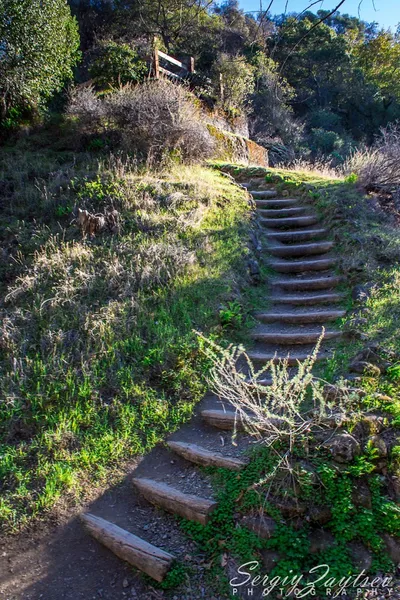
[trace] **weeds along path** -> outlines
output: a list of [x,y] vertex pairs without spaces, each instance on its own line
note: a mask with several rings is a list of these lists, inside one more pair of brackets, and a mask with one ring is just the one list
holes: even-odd
[[[166,512],[203,525],[207,524],[218,505],[207,477],[195,466],[213,466],[241,472],[248,460],[243,453],[251,441],[244,433],[236,447],[229,443],[229,431],[235,427],[235,412],[225,399],[210,395],[202,401],[195,417],[168,440],[165,448],[158,448],[147,456],[134,473],[133,486],[140,497],[138,510],[127,526],[126,518],[107,518],[100,512],[83,514],[81,520],[91,535],[121,558],[159,582],[174,574],[179,579],[173,566],[175,559],[182,560],[187,550],[179,538],[174,543],[171,531],[171,521],[162,522],[164,513],[152,513],[151,504]],[[296,199],[278,197],[274,189],[267,189],[264,179],[257,179],[244,183],[254,200],[264,231],[263,248],[270,258],[270,266],[274,274],[272,280],[272,307],[256,315],[258,323],[252,334],[255,344],[248,354],[253,363],[260,365],[288,357],[290,366],[310,356],[325,327],[324,341],[317,359],[325,358],[329,352],[328,340],[339,338],[340,332],[333,323],[346,313],[336,306],[343,296],[334,289],[342,280],[335,272],[336,261],[333,252],[333,243],[327,240],[327,233],[318,222],[318,217]],[[150,521],[156,514],[157,522]]]

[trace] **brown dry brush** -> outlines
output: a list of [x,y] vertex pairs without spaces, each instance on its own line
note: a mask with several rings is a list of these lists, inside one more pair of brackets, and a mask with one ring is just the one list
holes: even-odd
[[376,140],[372,147],[356,151],[348,160],[344,166],[344,170],[346,174],[354,173],[358,175],[358,179],[360,183],[366,191],[371,192],[394,194],[398,194],[400,190],[400,122],[395,122],[382,129],[379,136]]
[[148,81],[140,85],[128,84],[110,93],[103,99],[99,99],[92,88],[88,87],[77,88],[71,91],[67,113],[89,130],[107,133],[121,145],[126,152],[136,154],[151,164],[169,157],[181,159],[187,162],[197,162],[212,156],[214,149],[214,142],[203,119],[197,99],[185,86],[175,84],[167,80]]

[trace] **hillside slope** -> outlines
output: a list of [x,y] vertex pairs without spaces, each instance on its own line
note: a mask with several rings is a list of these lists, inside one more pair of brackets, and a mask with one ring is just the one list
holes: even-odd
[[[70,503],[90,495],[91,482],[109,478],[111,468],[118,472],[124,460],[146,451],[189,416],[193,405],[204,392],[203,367],[193,329],[222,333],[218,310],[236,293],[246,273],[246,255],[241,244],[251,221],[247,193],[217,173],[200,167],[177,167],[159,174],[138,171],[134,163],[116,156],[32,150],[33,142],[22,140],[16,149],[2,149],[0,157],[3,208],[0,225],[0,236],[3,259],[1,265],[1,303],[0,364],[2,401],[0,405],[1,481],[0,519],[7,528],[18,527],[31,517],[53,507],[62,494]],[[79,208],[97,216],[115,211],[113,224],[92,236],[82,235],[76,217]]]

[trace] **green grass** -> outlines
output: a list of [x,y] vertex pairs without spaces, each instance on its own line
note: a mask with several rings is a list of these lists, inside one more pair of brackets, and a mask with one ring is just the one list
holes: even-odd
[[[124,460],[147,451],[191,416],[192,408],[205,391],[204,374],[207,366],[199,350],[194,328],[219,338],[238,339],[246,333],[247,319],[236,314],[231,323],[222,318],[225,305],[248,314],[248,301],[239,290],[245,286],[247,249],[244,242],[250,223],[250,212],[245,192],[211,169],[179,166],[161,174],[141,172],[127,159],[39,150],[34,152],[23,141],[15,149],[3,148],[0,153],[0,168],[5,208],[0,219],[0,242],[7,260],[2,261],[0,276],[1,310],[0,355],[1,398],[0,409],[0,519],[7,530],[19,528],[32,518],[50,510],[60,498],[76,503],[89,494],[91,487],[106,483],[123,466]],[[121,234],[102,233],[92,240],[84,239],[72,219],[77,206],[98,213],[111,206],[121,213]]]

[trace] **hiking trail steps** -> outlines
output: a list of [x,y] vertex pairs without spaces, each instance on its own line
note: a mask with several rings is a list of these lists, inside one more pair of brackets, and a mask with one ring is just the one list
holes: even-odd
[[[320,226],[318,217],[301,199],[281,197],[262,180],[240,184],[248,190],[259,217],[262,252],[266,254],[269,267],[275,272],[270,277],[269,309],[254,315],[258,323],[251,334],[255,345],[246,353],[257,366],[263,366],[270,361],[288,360],[288,364],[294,366],[309,356],[324,331],[324,337],[317,359],[329,358],[330,350],[324,342],[340,338],[341,332],[334,324],[346,314],[336,305],[344,299],[344,294],[335,290],[345,279],[335,273],[336,259],[332,252],[334,243],[326,238],[327,230]],[[249,438],[231,406],[224,400],[208,394],[199,405],[192,419],[168,439],[165,445],[147,455],[135,471],[132,483],[142,500],[168,512],[205,525],[217,506],[206,476],[198,470],[196,466],[214,466],[239,471],[249,463],[244,450],[249,448]],[[157,581],[163,580],[174,562],[176,556],[164,550],[106,520],[91,514],[82,514],[81,519],[89,533],[118,556]],[[238,430],[238,445],[225,444],[224,431]],[[257,381],[258,385],[271,385],[271,380],[267,379]]]

